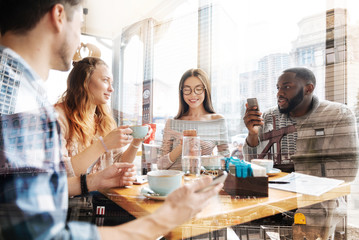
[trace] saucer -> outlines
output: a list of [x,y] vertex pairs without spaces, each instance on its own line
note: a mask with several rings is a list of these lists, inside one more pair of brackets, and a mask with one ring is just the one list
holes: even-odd
[[165,200],[167,196],[159,196],[148,193],[143,193],[144,196],[150,199],[154,200],[158,200],[163,201]]
[[280,173],[281,171],[281,170],[276,168],[272,168],[272,170],[266,174],[269,176],[274,176]]
[[163,201],[165,200],[167,196],[162,196],[153,192],[153,190],[151,190],[151,189],[147,187],[143,187],[141,190],[141,194],[146,197],[153,200],[159,200]]

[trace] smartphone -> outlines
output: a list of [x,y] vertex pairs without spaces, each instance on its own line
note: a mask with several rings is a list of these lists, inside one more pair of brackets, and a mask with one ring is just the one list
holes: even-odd
[[258,108],[255,110],[259,111],[259,107],[258,103],[257,98],[248,98],[247,100],[249,110],[250,109],[256,106]]
[[200,192],[208,191],[210,189],[221,183],[224,183],[225,179],[226,180],[228,173],[225,171],[223,171],[223,172],[219,174],[219,175],[214,178],[213,179],[213,180],[210,185],[207,186],[201,189],[196,191],[197,193]]

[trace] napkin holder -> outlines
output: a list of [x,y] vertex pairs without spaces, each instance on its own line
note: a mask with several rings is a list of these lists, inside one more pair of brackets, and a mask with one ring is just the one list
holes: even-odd
[[253,177],[239,178],[232,174],[233,173],[228,173],[227,179],[224,183],[224,191],[230,195],[232,196],[249,197],[268,197],[268,178],[267,176],[263,177]]

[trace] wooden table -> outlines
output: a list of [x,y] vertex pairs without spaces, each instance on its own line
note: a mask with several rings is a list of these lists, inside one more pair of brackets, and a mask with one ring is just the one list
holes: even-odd
[[[222,191],[221,194],[213,198],[212,202],[200,213],[196,217],[184,224],[172,230],[166,237],[168,239],[179,239],[186,238],[232,226],[248,222],[287,211],[306,206],[347,195],[350,193],[350,183],[345,183],[326,193],[318,197],[290,192],[269,188],[269,196],[262,198],[249,198],[243,199],[232,197]],[[126,188],[119,188],[102,191],[103,194],[137,218],[147,215],[155,211],[164,202],[148,199],[140,194],[142,187],[147,186],[147,184],[137,185]],[[270,180],[284,176],[284,172],[275,177],[271,177]]]

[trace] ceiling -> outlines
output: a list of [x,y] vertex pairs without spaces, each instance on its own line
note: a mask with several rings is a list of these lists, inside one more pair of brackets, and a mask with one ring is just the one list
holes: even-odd
[[100,0],[85,0],[83,6],[88,9],[87,15],[84,15],[84,25],[82,31],[85,34],[108,38],[112,39],[121,34],[123,28],[141,20],[151,17],[157,19],[157,20],[165,17],[173,9],[180,4],[188,0]]

